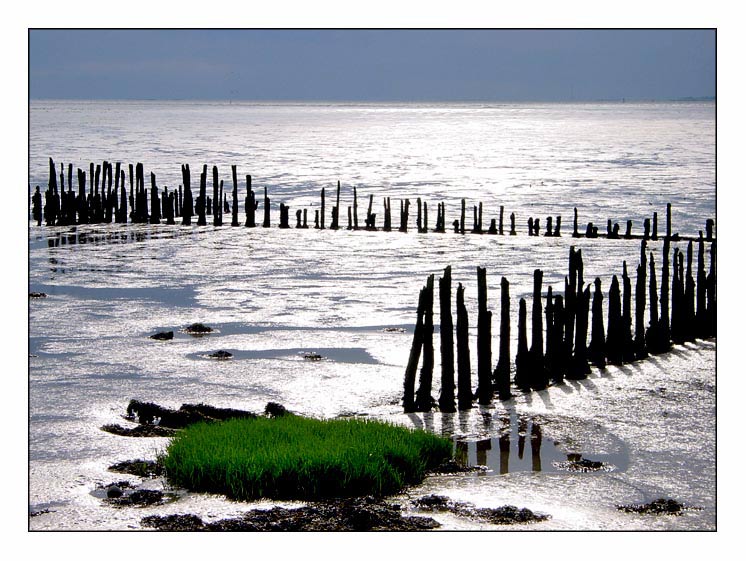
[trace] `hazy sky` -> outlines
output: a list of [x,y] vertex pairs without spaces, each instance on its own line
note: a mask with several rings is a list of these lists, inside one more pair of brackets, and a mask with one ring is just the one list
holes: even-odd
[[29,39],[30,98],[123,99],[382,100],[532,100],[666,99],[715,95],[715,30],[222,30],[30,30]]

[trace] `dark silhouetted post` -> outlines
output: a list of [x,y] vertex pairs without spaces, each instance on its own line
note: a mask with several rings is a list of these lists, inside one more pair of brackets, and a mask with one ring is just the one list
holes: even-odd
[[652,240],[657,240],[658,238],[658,217],[657,212],[653,212],[653,223],[652,236]]
[[206,172],[207,166],[204,164],[200,177],[200,193],[197,200],[196,206],[196,210],[198,218],[197,225],[202,226],[206,225],[207,198],[206,195]]
[[623,286],[622,311],[622,357],[624,362],[630,362],[635,360],[635,355],[634,342],[632,334],[631,296],[631,281],[628,272],[626,261],[623,261],[623,268],[622,282]]
[[265,185],[264,189],[264,193],[263,216],[263,220],[262,227],[269,228],[270,226],[270,199],[268,196],[267,188]]
[[459,224],[460,224],[460,233],[463,234],[465,233],[465,221],[466,207],[466,203],[465,199],[462,198],[461,203],[461,216]]
[[620,286],[616,275],[613,275],[611,286],[609,292],[609,302],[608,321],[606,341],[606,355],[609,363],[617,365],[623,363],[623,343],[624,339],[623,318]]
[[258,208],[258,202],[255,193],[252,189],[252,175],[246,175],[247,195],[245,201],[245,210],[246,218],[245,227],[256,227],[256,218],[255,213]]
[[511,212],[510,219],[510,231],[509,235],[516,235],[517,233],[515,229],[515,214]]
[[452,412],[456,411],[455,402],[454,333],[451,308],[451,267],[447,266],[444,271],[443,277],[439,279],[439,296],[441,321],[440,325],[441,345],[441,391],[439,399],[439,407],[442,412]]
[[578,214],[576,206],[574,209],[574,213],[573,232],[572,237],[576,238],[581,236],[580,235],[578,231]]
[[236,227],[240,226],[238,218],[238,193],[237,170],[237,165],[231,165],[232,177],[233,184],[232,195],[232,208],[231,206],[232,215],[231,226]]
[[588,350],[589,361],[598,368],[605,368],[606,364],[606,349],[603,318],[603,296],[601,290],[601,281],[597,277],[594,282],[595,288],[593,299],[592,310],[591,341]]
[[424,412],[430,411],[434,402],[431,394],[432,388],[432,379],[434,367],[434,355],[433,334],[434,330],[433,317],[434,291],[434,275],[429,275],[427,282],[425,292],[422,345],[423,349],[423,356],[422,367],[420,373],[420,385],[416,394],[416,407],[417,411]]
[[325,229],[325,188],[322,188],[321,193],[321,197],[320,218],[320,229]]
[[515,360],[516,369],[515,378],[515,385],[522,391],[530,391],[531,387],[531,364],[527,341],[527,308],[525,298],[520,298],[519,303],[518,334],[518,343],[517,352]]
[[481,405],[488,405],[491,401],[492,392],[491,371],[491,322],[492,314],[487,308],[487,294],[486,269],[477,267],[478,295],[477,353],[478,389],[477,387],[478,400]]
[[498,392],[499,400],[506,400],[512,397],[510,389],[510,307],[509,282],[505,277],[501,277],[501,310],[500,333],[499,353],[497,365],[493,374],[495,386]]
[[574,351],[572,358],[566,377],[569,379],[577,380],[586,378],[590,371],[588,360],[587,338],[588,328],[588,321],[591,297],[590,286],[582,290],[582,283],[580,283],[577,298],[577,308]]
[[353,226],[354,230],[358,230],[358,214],[357,191],[355,186],[353,189]]
[[706,305],[707,295],[706,291],[707,287],[707,278],[705,270],[704,259],[705,255],[704,240],[700,230],[698,244],[698,258],[696,288],[696,327],[695,332],[698,338],[706,338],[708,334],[707,316]]
[[667,209],[666,213],[667,218],[666,233],[666,238],[670,240],[672,235],[672,226],[671,207],[671,203],[667,203]]
[[504,207],[502,204],[500,207],[499,218],[498,231],[499,235],[503,235],[504,234],[503,227]]
[[422,350],[423,340],[423,333],[424,327],[423,323],[426,293],[425,295],[426,287],[420,290],[417,312],[417,316],[412,346],[410,352],[408,363],[405,371],[403,404],[405,412],[413,412],[416,410],[415,399],[415,380],[417,368]]
[[544,348],[543,334],[542,307],[541,291],[543,276],[543,272],[539,269],[535,269],[534,273],[532,315],[532,342],[530,351],[531,361],[531,387],[536,390],[540,390],[546,387],[547,383],[547,378],[545,369],[543,352]]
[[464,289],[460,282],[457,291],[457,360],[458,410],[466,410],[472,408],[473,395],[471,387],[471,367],[469,345],[469,327],[468,316],[464,301]]
[[193,204],[191,188],[190,169],[188,164],[182,165],[182,177],[184,188],[184,195],[182,211],[182,225],[190,226],[193,213]]
[[155,179],[155,174],[151,172],[151,197],[150,201],[151,205],[151,209],[150,224],[159,224],[161,217],[160,202],[158,194],[158,190]]
[[644,322],[646,302],[647,267],[646,246],[645,240],[641,241],[640,263],[637,268],[637,273],[635,293],[635,355],[638,360],[648,356],[645,338],[645,327]]

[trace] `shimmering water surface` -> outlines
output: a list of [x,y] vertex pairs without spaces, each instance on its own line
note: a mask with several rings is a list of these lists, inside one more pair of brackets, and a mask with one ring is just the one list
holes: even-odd
[[[493,357],[497,359],[500,276],[509,279],[514,339],[519,297],[531,298],[533,269],[543,268],[545,284],[561,289],[571,244],[583,249],[586,281],[601,277],[605,292],[625,259],[633,275],[640,256],[637,240],[571,239],[572,209],[578,207],[581,223],[633,220],[635,232],[655,210],[663,226],[667,201],[673,203],[673,231],[694,236],[715,213],[715,107],[709,103],[479,105],[475,104],[244,104],[177,102],[31,102],[29,184],[46,186],[48,157],[86,169],[90,161],[142,162],[162,186],[177,187],[182,163],[217,165],[228,186],[233,163],[241,177],[251,173],[256,191],[268,186],[273,206],[272,229],[151,225],[29,226],[29,291],[46,292],[48,298],[29,301],[30,509],[50,511],[28,519],[31,529],[138,529],[142,515],[193,512],[208,520],[233,515],[258,504],[232,503],[216,496],[186,494],[163,506],[132,509],[110,507],[92,493],[98,485],[133,477],[107,472],[107,466],[126,459],[154,458],[168,440],[125,438],[99,431],[101,424],[119,423],[130,398],[174,407],[194,402],[259,411],[271,400],[307,415],[363,414],[452,435],[469,463],[488,466],[487,472],[429,478],[401,501],[432,492],[483,506],[519,505],[550,514],[551,520],[521,529],[714,529],[715,518],[715,340],[677,346],[669,354],[591,374],[590,378],[458,414],[403,414],[399,403],[419,290],[428,275],[452,265],[454,282],[465,285],[468,310],[476,317],[476,266],[487,267],[490,306],[493,311]],[[382,196],[392,197],[393,223],[398,226],[398,199],[421,197],[430,204],[432,228],[436,202],[446,202],[447,224],[457,217],[462,196],[469,206],[483,201],[486,225],[502,205],[517,216],[518,236],[277,229],[278,205],[318,210],[320,188],[333,189],[341,180],[343,216],[357,186],[363,216],[370,193],[382,223]],[[703,509],[677,517],[655,518],[618,512],[614,505],[645,502],[666,496]],[[527,217],[563,216],[561,238],[527,237]],[[613,469],[586,473],[562,468],[570,453],[609,464]],[[445,528],[492,528],[446,514],[434,514]],[[178,330],[199,320],[217,331],[198,339]],[[153,341],[147,336],[161,330],[174,330],[173,341]],[[230,351],[234,358],[220,362],[205,357],[216,350]],[[661,242],[648,244],[659,263]],[[304,360],[307,353],[318,353],[322,360]]]

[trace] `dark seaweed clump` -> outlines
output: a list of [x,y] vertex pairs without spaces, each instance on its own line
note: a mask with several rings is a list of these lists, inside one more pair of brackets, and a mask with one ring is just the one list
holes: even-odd
[[550,518],[549,515],[534,512],[526,508],[520,508],[510,505],[494,508],[477,508],[470,503],[452,501],[447,497],[439,495],[427,495],[412,501],[413,505],[423,511],[433,511],[450,512],[462,516],[498,525],[523,524],[544,521]]
[[266,510],[252,510],[239,517],[206,523],[194,515],[147,516],[140,521],[143,526],[164,531],[369,531],[373,530],[386,531],[404,531],[427,530],[439,527],[439,523],[431,518],[415,516],[402,517],[400,505],[387,503],[374,497],[363,497],[314,503],[295,509],[276,507]]
[[687,510],[702,510],[698,507],[688,507],[681,503],[673,499],[668,499],[660,498],[649,502],[651,503],[632,505],[618,505],[617,509],[624,512],[642,514],[665,515],[680,515]]

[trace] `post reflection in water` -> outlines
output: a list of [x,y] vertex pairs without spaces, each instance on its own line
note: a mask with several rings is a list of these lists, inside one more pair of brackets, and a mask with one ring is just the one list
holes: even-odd
[[[472,441],[464,440],[455,440],[455,461],[462,465],[475,465],[487,467],[491,473],[505,474],[522,471],[540,472],[546,469],[554,472],[554,463],[566,460],[565,456],[556,445],[542,448],[543,434],[541,427],[536,421],[511,415],[511,417],[500,417],[502,425],[499,436]],[[530,442],[530,459],[526,453],[526,442],[527,436]],[[516,450],[510,450],[514,445]]]

